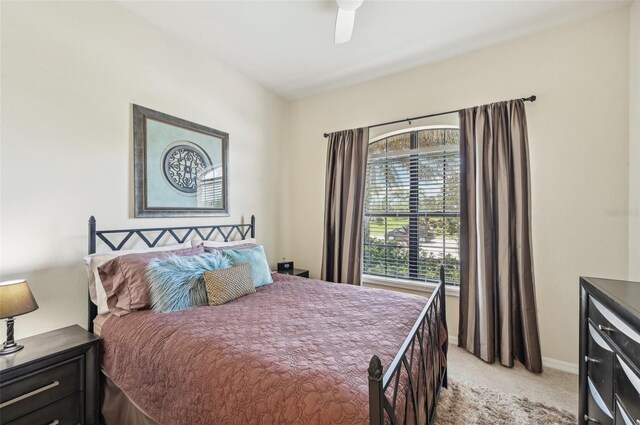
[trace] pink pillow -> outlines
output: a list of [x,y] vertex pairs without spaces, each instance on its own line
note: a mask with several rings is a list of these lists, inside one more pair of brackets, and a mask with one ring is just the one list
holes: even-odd
[[259,246],[253,243],[245,243],[247,244],[242,244],[226,246],[212,247],[204,246],[204,251],[207,252],[222,251],[240,249],[250,249]]
[[150,300],[149,283],[146,277],[146,267],[150,261],[157,258],[164,259],[174,256],[190,256],[204,253],[203,246],[177,250],[127,254],[116,258],[99,267],[98,271],[107,296],[107,305],[112,313],[119,316],[125,315],[132,311],[150,308]]

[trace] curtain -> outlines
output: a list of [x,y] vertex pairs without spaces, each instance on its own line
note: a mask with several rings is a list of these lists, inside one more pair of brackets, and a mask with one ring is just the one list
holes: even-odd
[[504,366],[512,367],[516,358],[534,373],[542,372],[542,365],[536,309],[531,236],[528,142],[525,108],[522,99],[465,109],[460,112],[461,190],[461,283],[460,298],[459,345],[487,362],[494,362],[497,357]]
[[329,134],[326,172],[323,252],[321,278],[327,281],[360,285],[361,275],[361,261],[363,209],[369,136],[368,127],[337,132]]

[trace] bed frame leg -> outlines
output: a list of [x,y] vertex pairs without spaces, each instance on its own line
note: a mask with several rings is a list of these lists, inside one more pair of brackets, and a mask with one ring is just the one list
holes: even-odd
[[[94,216],[91,216],[88,221],[88,254],[94,254],[96,251],[96,220]],[[87,328],[89,332],[93,333],[93,320],[97,315],[97,306],[93,304],[89,291],[88,296],[88,321]]]
[[383,374],[383,368],[380,360],[377,355],[373,355],[370,361],[368,370],[369,376],[369,395],[370,417],[370,425],[384,425],[383,397],[384,397],[382,384]]

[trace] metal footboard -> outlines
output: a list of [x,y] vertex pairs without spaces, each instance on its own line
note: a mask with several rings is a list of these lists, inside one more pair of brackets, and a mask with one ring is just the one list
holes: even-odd
[[442,387],[447,388],[447,334],[444,266],[440,266],[440,281],[385,374],[379,357],[374,355],[371,359],[368,371],[369,376],[370,425],[422,425],[434,423],[437,404]]

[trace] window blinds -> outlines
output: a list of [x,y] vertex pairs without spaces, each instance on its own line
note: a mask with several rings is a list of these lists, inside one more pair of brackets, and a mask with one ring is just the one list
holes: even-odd
[[[364,274],[421,281],[437,281],[439,265],[443,263],[446,269],[447,283],[457,285],[459,281],[460,175],[460,160],[457,139],[457,129],[438,129],[407,133],[399,143],[397,137],[372,143],[368,163],[365,199],[364,242]],[[385,148],[374,145],[385,141]],[[422,143],[430,138],[431,143]]]
[[205,178],[201,180],[201,184],[199,186],[199,201],[201,206],[212,208],[223,208],[223,177],[214,177],[212,178]]

